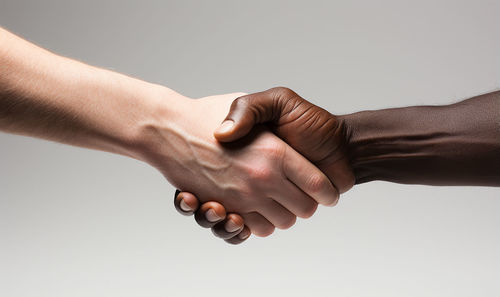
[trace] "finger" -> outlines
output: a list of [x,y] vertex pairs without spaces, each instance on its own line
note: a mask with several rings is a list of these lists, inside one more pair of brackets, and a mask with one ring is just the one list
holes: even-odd
[[227,215],[226,219],[216,224],[212,228],[212,232],[218,237],[224,239],[228,239],[233,237],[239,234],[243,230],[244,226],[244,221],[241,216],[237,214],[232,213]]
[[272,224],[264,217],[260,214],[256,212],[250,212],[252,213],[242,214],[242,216],[245,222],[245,225],[249,227],[250,231],[257,236],[261,237],[265,237],[270,235],[274,232],[275,228],[276,227]]
[[[308,218],[312,216],[316,210],[318,205],[317,201],[305,193],[289,180],[287,180],[277,189],[279,192],[274,193],[274,199],[293,214],[296,216],[303,218]],[[264,211],[258,210],[262,213]]]
[[234,100],[231,105],[230,110],[224,121],[214,133],[216,139],[222,142],[230,142],[238,139],[248,134],[249,132],[255,124],[262,123],[272,120],[274,116],[274,108],[272,92],[266,91],[239,97]]
[[232,237],[233,238],[225,239],[225,240],[227,243],[234,244],[234,245],[239,244],[246,240],[250,237],[251,233],[250,228],[249,230],[248,226],[244,226],[243,230],[238,234]]
[[[352,169],[349,163],[345,157],[341,159],[336,161],[332,164],[327,165],[323,166],[321,164],[317,164],[319,169],[330,179],[340,194],[344,193],[350,189],[354,186],[355,177]],[[326,162],[321,162],[324,164],[329,164]]]
[[221,204],[217,202],[212,201],[208,202],[202,204],[201,206],[195,214],[195,219],[201,227],[210,228],[225,219],[226,215],[225,208]]
[[[276,227],[280,229],[287,229],[294,225],[296,221],[296,215],[290,211],[282,205],[273,199],[269,199],[269,201],[263,208],[259,209],[259,213],[263,216],[272,224]],[[310,198],[307,199],[311,200],[315,205],[316,202]]]
[[174,205],[176,209],[180,214],[188,216],[192,215],[198,208],[199,206],[199,202],[196,196],[188,192],[182,192],[178,190],[176,190],[174,198]]
[[283,170],[288,179],[304,192],[315,200],[320,204],[325,205],[334,205],[338,199],[339,195],[337,190],[326,176],[316,167],[312,164],[304,157],[288,146],[283,161]]

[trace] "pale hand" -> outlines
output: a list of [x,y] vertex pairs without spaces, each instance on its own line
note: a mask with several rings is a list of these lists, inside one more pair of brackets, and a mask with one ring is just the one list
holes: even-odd
[[193,193],[203,202],[216,201],[222,204],[228,212],[235,212],[241,215],[252,232],[259,236],[266,236],[272,233],[275,227],[284,229],[294,224],[296,217],[309,217],[315,212],[318,202],[327,205],[334,204],[338,198],[338,193],[325,175],[307,160],[276,136],[263,127],[259,127],[247,137],[237,142],[229,144],[221,144],[213,137],[213,132],[228,113],[232,101],[243,94],[237,93],[207,97],[196,100],[186,99],[177,101],[179,106],[174,107],[178,110],[173,119],[171,114],[167,115],[167,110],[171,110],[173,106],[163,109],[159,106],[157,115],[150,124],[146,125],[143,152],[146,161],[161,171],[168,180],[179,189]]

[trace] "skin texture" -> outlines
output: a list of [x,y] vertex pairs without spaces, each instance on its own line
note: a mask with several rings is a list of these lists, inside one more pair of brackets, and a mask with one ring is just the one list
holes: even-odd
[[[121,154],[143,161],[158,169],[175,187],[194,193],[201,202],[215,201],[226,206],[223,211],[202,206],[196,212],[208,215],[213,220],[205,225],[213,228],[217,235],[231,241],[236,233],[247,236],[250,230],[257,236],[266,236],[272,233],[276,227],[284,229],[294,224],[297,216],[307,218],[314,213],[318,204],[333,204],[338,198],[338,192],[323,173],[305,158],[262,125],[254,128],[244,139],[223,145],[214,138],[213,133],[229,110],[232,102],[243,93],[237,93],[206,97],[194,100],[181,95],[165,87],[149,83],[114,72],[94,67],[50,53],[0,28],[0,131],[42,138],[63,143]],[[227,223],[228,228],[224,225],[213,224],[219,221]],[[247,227],[242,227],[244,219]]]
[[251,131],[255,124],[268,123],[273,132],[321,169],[330,179],[340,193],[344,193],[354,185],[354,176],[348,162],[345,150],[345,127],[338,117],[321,108],[310,103],[288,88],[278,87],[266,91],[240,97],[232,103],[231,109],[222,126],[233,123],[230,129],[219,129],[213,134],[220,142],[230,142],[239,139]]
[[[222,145],[216,141],[212,134],[238,94],[230,94],[208,97],[190,101],[191,106],[185,109],[192,111],[182,115],[182,120],[175,121],[175,126],[159,109],[154,122],[143,131],[147,141],[143,146],[147,162],[159,169],[172,184],[184,189],[192,189],[203,202],[213,200],[225,205],[228,212],[239,212],[253,233],[259,236],[266,236],[272,233],[275,227],[285,229],[294,224],[296,217],[310,217],[317,208],[317,201],[328,205],[337,198],[335,189],[324,175],[306,159],[273,134],[262,127],[253,130],[251,135],[230,145]],[[199,119],[203,119],[204,125],[199,125]],[[199,128],[193,130],[194,125]]]
[[442,186],[500,186],[500,90],[468,99],[454,104],[443,106],[420,106],[361,112],[345,116],[347,129],[349,158],[355,173],[357,183],[379,180],[407,184],[418,184]]
[[[276,88],[267,91],[241,97],[234,101],[226,118],[232,125],[222,124],[223,129],[215,132],[216,138],[220,141],[233,141],[247,134],[255,124],[266,123],[279,136],[323,170],[342,193],[355,184],[378,180],[408,184],[445,185],[500,186],[500,91],[494,92],[475,97],[458,103],[445,106],[420,106],[361,112],[343,116],[335,116],[305,100],[289,89],[283,88]],[[196,197],[190,195],[190,203],[195,203]]]

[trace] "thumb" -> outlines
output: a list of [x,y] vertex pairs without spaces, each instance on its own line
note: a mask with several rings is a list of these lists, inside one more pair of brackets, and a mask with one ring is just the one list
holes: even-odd
[[256,124],[267,122],[273,120],[274,110],[273,97],[268,91],[242,96],[236,99],[232,103],[229,112],[222,124],[218,127],[214,133],[216,139],[221,142],[231,142],[239,139],[247,135]]

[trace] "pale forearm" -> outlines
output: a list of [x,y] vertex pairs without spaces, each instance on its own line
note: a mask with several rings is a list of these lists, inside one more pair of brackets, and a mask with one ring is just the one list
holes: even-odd
[[64,143],[123,154],[135,157],[137,153],[134,147],[138,145],[141,130],[148,122],[160,100],[172,100],[171,106],[176,106],[183,100],[182,96],[166,88],[110,71],[94,67],[50,53],[0,28],[0,130],[7,132],[43,138]]

